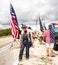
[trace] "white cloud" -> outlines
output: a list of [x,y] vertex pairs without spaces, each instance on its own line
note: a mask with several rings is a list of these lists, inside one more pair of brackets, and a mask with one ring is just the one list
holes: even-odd
[[[0,0],[0,23],[1,21],[0,25],[2,22],[3,24],[6,23],[7,24],[8,23],[9,25],[10,21],[10,9],[9,11],[10,2],[11,2],[14,8],[17,15],[18,20],[22,19],[21,20],[23,19],[26,20],[32,20],[37,18],[38,15],[39,17],[39,13],[42,17],[46,17],[44,18],[50,20],[54,20],[58,19],[58,13],[57,15],[58,11],[58,8],[57,10],[58,5],[58,1],[56,0]],[[19,22],[20,22],[20,21],[19,20]]]
[[9,0],[4,1],[6,0],[0,0],[0,22],[5,23],[7,23],[9,20],[9,15],[10,17],[9,12]]
[[0,25],[0,30],[4,28],[4,26],[2,25]]

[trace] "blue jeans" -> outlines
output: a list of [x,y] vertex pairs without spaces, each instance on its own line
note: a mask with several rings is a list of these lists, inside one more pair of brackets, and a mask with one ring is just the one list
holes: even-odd
[[20,50],[19,59],[22,59],[24,49],[26,46],[26,58],[29,58],[29,49],[28,44],[22,44],[22,48]]

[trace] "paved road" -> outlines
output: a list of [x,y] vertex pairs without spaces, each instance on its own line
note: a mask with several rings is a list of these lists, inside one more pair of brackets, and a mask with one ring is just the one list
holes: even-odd
[[14,40],[13,39],[12,37],[7,37],[5,38],[0,38],[0,46],[1,46]]
[[0,65],[13,65],[14,63],[14,59],[15,61],[14,56],[14,55],[12,51],[8,49],[2,53],[0,53]]
[[0,65],[14,65],[15,61],[16,61],[16,57],[13,50],[11,49],[10,48],[12,43],[15,43],[13,44],[17,45],[17,42],[13,42],[13,38],[11,37],[7,38],[9,37],[5,38],[1,38],[0,41]]

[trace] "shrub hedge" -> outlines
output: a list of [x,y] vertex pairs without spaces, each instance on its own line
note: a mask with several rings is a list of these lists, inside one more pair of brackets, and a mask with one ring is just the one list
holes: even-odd
[[8,29],[0,30],[0,38],[2,36],[6,36],[11,35],[11,29],[10,28]]

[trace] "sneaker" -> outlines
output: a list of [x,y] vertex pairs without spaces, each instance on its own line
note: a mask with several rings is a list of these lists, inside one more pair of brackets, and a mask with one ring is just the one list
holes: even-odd
[[47,57],[49,56],[48,54]]
[[22,59],[18,59],[18,61],[22,61]]
[[30,58],[25,58],[28,60]]
[[55,57],[55,55],[51,55],[53,56],[49,56],[51,57]]

